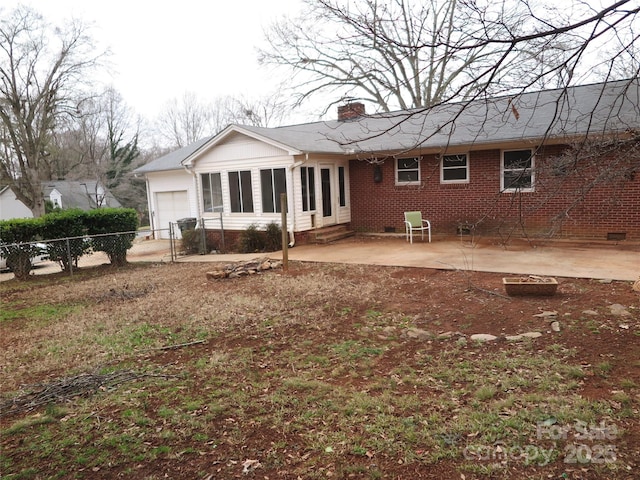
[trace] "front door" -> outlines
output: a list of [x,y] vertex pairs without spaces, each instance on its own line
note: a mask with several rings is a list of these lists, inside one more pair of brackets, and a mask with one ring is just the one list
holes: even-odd
[[324,226],[331,225],[336,223],[336,204],[334,197],[333,189],[335,173],[335,167],[332,165],[320,166],[322,205],[322,225]]

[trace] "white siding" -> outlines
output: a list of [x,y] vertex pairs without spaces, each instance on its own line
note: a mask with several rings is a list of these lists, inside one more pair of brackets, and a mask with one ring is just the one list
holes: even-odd
[[[281,223],[281,213],[263,213],[260,185],[260,170],[281,168],[285,168],[289,205],[293,193],[291,189],[292,179],[290,167],[294,164],[294,158],[285,151],[281,149],[257,140],[241,135],[233,135],[196,159],[193,169],[198,179],[198,210],[202,212],[200,173],[220,172],[223,201],[223,214],[224,228],[230,230],[243,230],[253,223],[261,229],[272,222]],[[251,177],[254,213],[231,213],[228,173],[234,171],[247,171],[251,171]],[[205,218],[219,218],[219,213],[207,213],[199,215]],[[289,206],[288,222],[291,226],[291,206]]]
[[[335,177],[332,185],[336,223],[350,222],[348,161],[331,157],[324,158],[320,156],[309,158],[302,156],[294,157],[287,151],[272,145],[238,133],[233,133],[192,160],[191,174],[183,170],[168,172],[147,173],[150,209],[155,226],[158,218],[156,201],[158,192],[170,192],[187,191],[189,216],[199,218],[212,219],[206,225],[218,225],[219,212],[203,212],[200,175],[204,173],[220,173],[223,202],[223,221],[225,230],[243,230],[253,223],[261,228],[272,222],[280,223],[281,213],[263,213],[260,183],[260,170],[284,168],[286,173],[288,208],[288,230],[299,232],[323,226],[322,209],[322,191],[320,181],[320,166],[330,164],[335,166]],[[229,181],[229,171],[251,171],[254,213],[231,213]],[[302,188],[300,178],[300,165],[315,168],[315,183],[316,211],[302,212]],[[346,206],[341,208],[338,203],[338,166],[345,167],[345,184]]]
[[12,190],[8,188],[0,194],[0,220],[7,220],[15,218],[32,218],[33,215],[30,209],[25,206],[22,202],[18,200]]

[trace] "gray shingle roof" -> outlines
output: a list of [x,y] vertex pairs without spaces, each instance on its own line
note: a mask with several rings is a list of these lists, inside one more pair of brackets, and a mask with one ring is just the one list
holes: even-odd
[[[617,133],[640,128],[640,82],[636,79],[550,90],[440,105],[430,108],[371,115],[348,121],[327,121],[273,128],[238,126],[243,130],[306,153],[351,154],[386,153],[390,154],[419,148],[423,151],[439,151],[451,146],[477,147],[517,141],[539,141],[550,138],[558,141],[578,136]],[[164,169],[179,168],[181,161],[189,157],[209,140],[214,142],[219,138],[213,137],[171,153],[136,171],[157,171],[156,164]]]
[[205,137],[187,146],[174,151],[135,169],[133,173],[142,173],[173,170],[181,168],[181,161],[190,156],[206,143],[214,137]]
[[[42,184],[44,196],[48,198],[54,188],[62,195],[63,208],[79,208],[83,210],[88,210],[97,208],[96,200],[97,182],[90,180],[82,181],[49,181]],[[119,202],[105,187],[105,197],[102,206],[115,207],[122,207]]]

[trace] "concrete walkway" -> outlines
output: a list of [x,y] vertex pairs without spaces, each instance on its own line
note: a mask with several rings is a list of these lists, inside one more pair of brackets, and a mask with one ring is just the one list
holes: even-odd
[[[288,249],[288,258],[293,261],[324,262],[350,264],[364,264],[445,269],[471,270],[506,274],[605,279],[635,281],[640,275],[640,243],[619,244],[585,244],[554,242],[547,245],[534,247],[524,242],[516,242],[506,247],[486,242],[473,244],[468,240],[435,240],[431,243],[418,241],[411,244],[399,237],[356,237],[324,245],[301,245]],[[202,255],[179,258],[178,262],[233,262],[256,258],[259,254],[237,255]],[[282,259],[282,251],[268,254],[270,258]]]

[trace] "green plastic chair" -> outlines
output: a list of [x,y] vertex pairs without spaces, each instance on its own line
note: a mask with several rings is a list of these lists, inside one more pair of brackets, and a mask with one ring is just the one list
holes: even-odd
[[431,226],[429,220],[422,219],[422,215],[420,211],[414,211],[410,212],[405,212],[404,215],[405,221],[406,239],[410,241],[411,245],[413,242],[413,231],[420,231],[423,242],[424,240],[424,234],[425,230],[428,231],[428,239],[431,244]]

